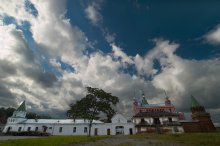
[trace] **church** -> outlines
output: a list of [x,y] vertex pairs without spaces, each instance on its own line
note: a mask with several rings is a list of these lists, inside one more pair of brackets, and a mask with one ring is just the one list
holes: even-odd
[[184,131],[183,127],[179,121],[179,119],[184,118],[182,114],[181,113],[177,113],[175,108],[173,104],[171,102],[168,97],[165,98],[165,102],[164,103],[156,104],[152,104],[148,103],[146,99],[144,94],[142,94],[142,99],[139,103],[137,99],[134,99],[133,106],[134,111],[135,115],[133,117],[133,122],[135,125],[136,133],[161,133],[159,134],[166,133],[183,133]]
[[[14,112],[12,116],[8,118],[7,122],[3,131],[3,133],[8,134],[18,134],[23,132],[30,133],[38,133],[52,135],[88,135],[89,129],[89,121],[85,119],[74,119],[76,120],[70,119],[27,119],[26,116],[26,108],[25,101],[23,101],[20,105]],[[126,117],[125,119],[121,114],[117,114],[111,118],[111,123],[104,123],[101,121],[97,120],[93,120],[93,124],[91,130],[91,135],[119,135],[117,134],[130,135],[135,134],[134,125],[133,123],[127,121]]]

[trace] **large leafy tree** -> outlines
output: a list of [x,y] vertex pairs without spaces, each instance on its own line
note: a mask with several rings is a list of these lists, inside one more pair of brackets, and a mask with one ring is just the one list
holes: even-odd
[[111,95],[111,93],[107,93],[101,89],[89,87],[86,87],[87,91],[87,95],[80,100],[79,100],[74,103],[70,104],[70,108],[67,112],[67,116],[75,120],[77,118],[89,119],[89,137],[91,134],[91,129],[93,121],[99,119],[99,116],[101,113],[106,114],[107,119],[110,120],[113,115],[114,115],[116,111],[113,108],[119,101],[118,97]]

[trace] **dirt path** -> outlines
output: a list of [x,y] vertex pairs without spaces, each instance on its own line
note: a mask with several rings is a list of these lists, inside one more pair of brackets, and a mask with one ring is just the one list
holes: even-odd
[[160,142],[155,140],[147,139],[139,138],[141,139],[134,138],[127,136],[113,136],[115,137],[99,140],[95,142],[90,142],[77,144],[69,145],[67,146],[183,146],[179,144],[166,143],[162,142]]

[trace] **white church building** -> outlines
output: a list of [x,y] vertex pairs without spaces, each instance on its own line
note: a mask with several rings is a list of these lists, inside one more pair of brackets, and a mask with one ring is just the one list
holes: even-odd
[[[12,116],[8,118],[7,122],[3,131],[3,133],[18,132],[16,133],[23,132],[36,132],[47,133],[50,135],[88,135],[89,129],[89,122],[88,120],[80,119],[74,119],[76,120],[70,119],[27,119],[26,116],[26,108],[25,101],[23,101],[19,107],[14,112]],[[91,129],[91,135],[115,135],[119,134],[130,135],[135,134],[135,127],[133,123],[129,122],[128,123],[126,118],[124,118],[121,114],[117,114],[111,119],[111,123],[102,123],[104,122],[98,120],[94,120]]]

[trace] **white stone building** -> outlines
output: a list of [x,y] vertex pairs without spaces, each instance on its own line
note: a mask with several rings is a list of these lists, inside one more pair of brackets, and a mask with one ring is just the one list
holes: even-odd
[[[16,133],[23,132],[38,132],[47,133],[51,135],[88,135],[89,129],[89,122],[88,120],[80,119],[72,120],[74,119],[27,119],[26,117],[26,113],[25,102],[23,102],[13,114],[12,116],[8,118],[7,123],[4,128],[3,133],[18,132]],[[91,131],[91,135],[108,135],[125,134],[123,135],[135,134],[134,125],[133,123],[128,123],[126,119],[120,114],[116,114],[111,120],[113,122],[109,123],[104,123],[98,120],[94,120],[92,126]]]

